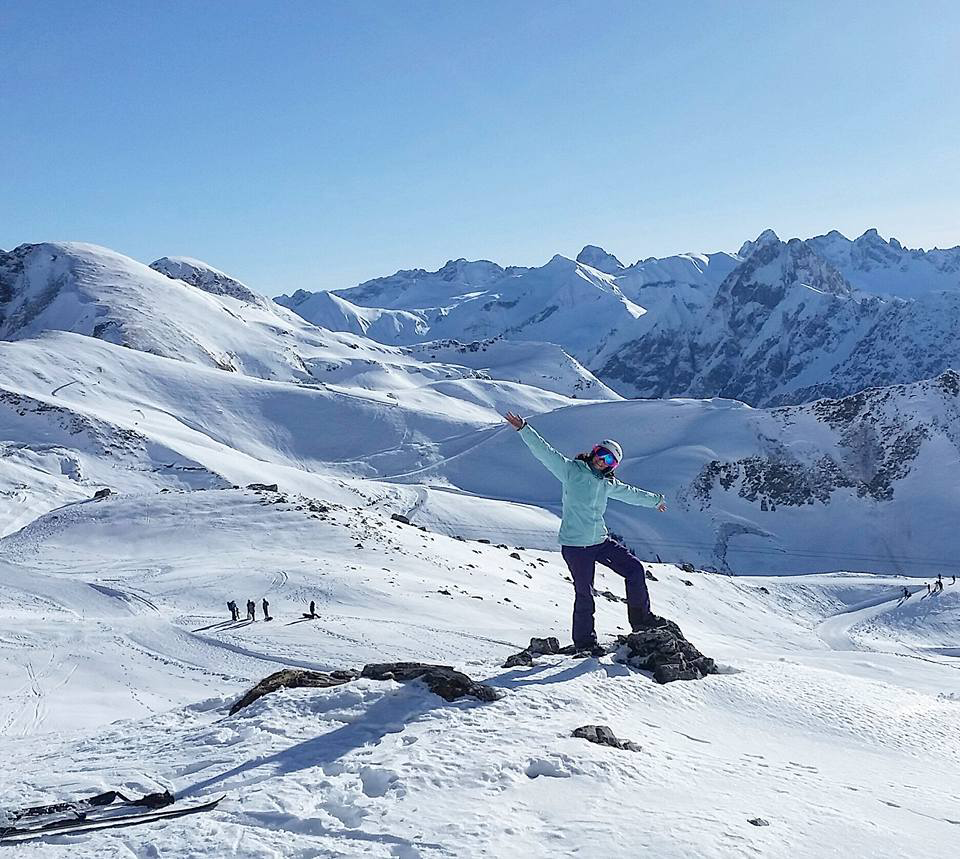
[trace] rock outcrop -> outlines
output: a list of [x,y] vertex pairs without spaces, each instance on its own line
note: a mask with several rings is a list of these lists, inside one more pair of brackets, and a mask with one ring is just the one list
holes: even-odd
[[663,684],[677,680],[695,680],[717,672],[714,660],[705,656],[691,643],[687,640],[678,626],[673,621],[663,620],[661,625],[619,637],[624,649],[618,655],[618,659],[628,665],[653,672],[654,679],[659,683]]
[[246,693],[231,706],[229,712],[231,716],[255,701],[264,695],[282,688],[325,688],[342,684],[351,681],[359,675],[354,671],[336,671],[328,673],[299,669],[283,669],[272,674],[262,680]]
[[604,725],[588,725],[577,728],[572,732],[572,736],[585,739],[593,743],[610,746],[618,749],[638,752],[642,750],[641,746],[631,741],[617,738],[612,729]]
[[486,702],[497,700],[501,697],[501,693],[492,687],[474,681],[467,675],[448,666],[411,662],[396,662],[392,663],[368,664],[362,670],[361,677],[379,680],[395,680],[401,683],[419,679],[433,692],[449,702],[465,696],[473,697]]

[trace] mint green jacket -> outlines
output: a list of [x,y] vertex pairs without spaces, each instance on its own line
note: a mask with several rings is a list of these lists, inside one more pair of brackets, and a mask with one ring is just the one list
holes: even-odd
[[647,491],[600,475],[582,460],[573,460],[560,453],[546,441],[527,422],[518,434],[533,454],[562,484],[562,519],[559,535],[560,545],[581,547],[599,544],[607,538],[607,531],[603,517],[609,497],[632,505],[654,508],[664,501],[664,495]]

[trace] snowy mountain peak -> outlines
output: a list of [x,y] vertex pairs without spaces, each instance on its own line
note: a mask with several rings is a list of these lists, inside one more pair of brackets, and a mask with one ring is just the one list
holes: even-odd
[[841,271],[851,284],[862,291],[884,296],[915,298],[930,292],[957,289],[960,285],[960,247],[928,251],[906,248],[895,237],[886,242],[875,228],[870,228],[853,241],[835,231],[807,240],[817,253]]
[[497,264],[487,260],[470,261],[464,258],[459,258],[455,260],[449,260],[435,273],[444,281],[471,282],[479,280],[487,280],[503,273],[504,269]]
[[609,253],[599,246],[593,245],[586,245],[576,257],[576,261],[590,266],[598,270],[608,274],[617,274],[622,271],[625,267],[616,256]]
[[255,293],[243,284],[225,273],[201,261],[187,257],[173,257],[165,256],[150,264],[150,268],[172,279],[183,281],[214,295],[225,295],[261,307],[266,306],[266,298]]
[[768,228],[763,231],[754,241],[749,241],[744,242],[737,255],[745,259],[762,247],[774,244],[779,244],[781,240],[773,230]]

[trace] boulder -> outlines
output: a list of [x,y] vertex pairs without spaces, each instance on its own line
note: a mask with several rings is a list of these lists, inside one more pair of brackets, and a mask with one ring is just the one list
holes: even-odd
[[264,695],[282,688],[300,688],[304,687],[323,688],[340,685],[356,678],[358,674],[354,671],[335,671],[330,673],[318,672],[300,669],[283,669],[272,674],[262,680],[233,704],[229,711],[231,716]]
[[270,492],[278,492],[278,484],[272,484],[252,483],[245,486],[249,490],[254,490]]
[[395,680],[399,682],[421,681],[433,692],[448,701],[452,701],[464,696],[474,697],[482,701],[493,701],[501,698],[501,693],[492,687],[476,682],[463,673],[448,666],[409,662],[367,664],[360,673],[361,677],[377,680]]
[[653,672],[654,678],[658,683],[666,683],[678,680],[696,680],[717,672],[714,660],[705,656],[685,638],[677,623],[658,617],[656,626],[634,632],[619,639],[624,648],[620,660],[632,666]]
[[410,521],[408,517],[402,514],[395,513],[391,515],[391,520],[404,524],[409,525]]
[[527,647],[515,654],[508,657],[502,667],[507,668],[532,665],[534,656],[557,654],[562,652],[557,637],[536,638],[532,637]]
[[572,736],[585,739],[593,743],[610,746],[618,749],[638,752],[642,750],[641,746],[631,741],[619,739],[607,725],[586,725],[573,730]]
[[112,490],[108,488],[103,488],[96,491],[93,497],[93,500],[101,500],[108,497],[112,494]]

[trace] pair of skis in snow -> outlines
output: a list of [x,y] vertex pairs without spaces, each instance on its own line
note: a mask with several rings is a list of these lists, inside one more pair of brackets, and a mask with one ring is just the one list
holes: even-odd
[[[83,834],[101,830],[134,826],[181,817],[214,809],[224,799],[225,795],[197,804],[172,807],[175,801],[169,792],[148,795],[138,800],[131,800],[114,790],[77,802],[33,807],[8,814],[14,825],[0,826],[0,845],[18,843],[51,836]],[[21,824],[26,819],[55,815],[72,815],[40,823]],[[117,814],[109,814],[121,808],[137,808],[141,810]]]

